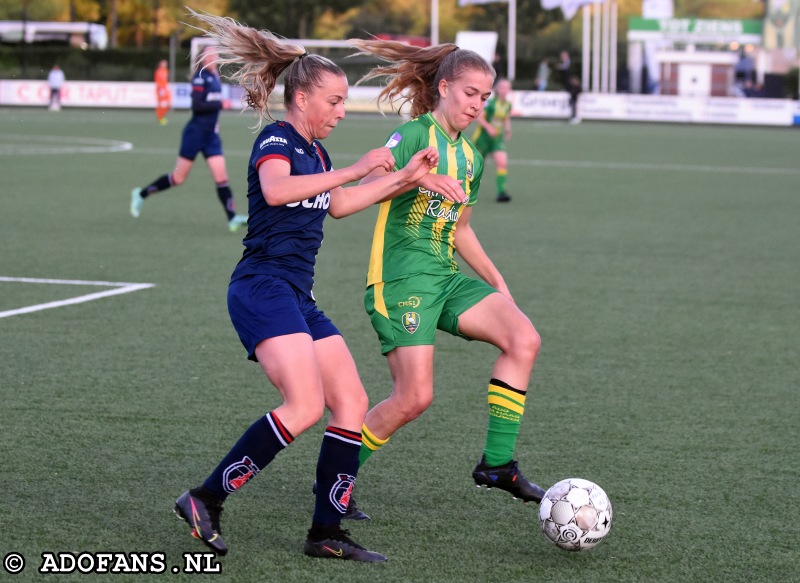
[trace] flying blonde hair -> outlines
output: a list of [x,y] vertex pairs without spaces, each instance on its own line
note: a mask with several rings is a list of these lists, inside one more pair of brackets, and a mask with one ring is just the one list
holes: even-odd
[[269,97],[274,89],[278,79],[285,72],[283,105],[288,109],[292,107],[296,91],[309,91],[322,86],[324,73],[345,77],[344,71],[332,61],[319,55],[308,54],[303,46],[289,42],[266,30],[258,30],[241,24],[231,18],[198,12],[189,8],[191,15],[210,27],[205,36],[212,38],[218,44],[213,50],[218,54],[218,67],[232,66],[237,68],[227,77],[246,91],[246,104],[254,109],[259,117],[259,126],[265,118],[274,120],[269,109]]
[[452,81],[468,70],[474,70],[490,74],[494,79],[495,71],[482,57],[473,51],[461,49],[455,44],[442,44],[421,48],[412,46],[396,41],[372,39],[351,39],[347,42],[359,50],[355,55],[368,55],[377,56],[389,64],[375,67],[356,83],[387,76],[390,80],[378,96],[378,103],[387,102],[398,111],[407,103],[411,103],[411,116],[415,117],[434,110],[439,102],[439,81],[444,80]]

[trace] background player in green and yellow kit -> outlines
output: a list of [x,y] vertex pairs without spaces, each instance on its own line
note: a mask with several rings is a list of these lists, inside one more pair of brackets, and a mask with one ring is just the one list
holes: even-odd
[[[484,453],[472,474],[476,484],[501,488],[524,500],[540,502],[544,491],[521,475],[513,458],[531,372],[540,346],[540,337],[527,317],[517,308],[502,276],[483,249],[470,223],[483,172],[483,157],[462,132],[480,116],[493,88],[494,69],[476,53],[449,43],[421,49],[392,41],[354,40],[350,42],[362,51],[388,61],[387,65],[373,69],[365,78],[387,76],[389,81],[379,98],[391,102],[398,98],[410,102],[412,119],[398,128],[387,141],[399,167],[416,152],[433,144],[439,151],[439,165],[419,181],[419,185],[381,203],[372,244],[365,304],[388,362],[393,381],[392,395],[369,410],[362,431],[361,465],[395,432],[424,412],[433,399],[434,336],[437,329],[472,340],[481,340],[501,349],[488,385],[489,423]],[[455,250],[481,279],[462,274],[454,257]],[[374,180],[386,173],[378,168],[362,180]]]
[[478,126],[472,139],[478,149],[484,158],[492,156],[496,166],[497,202],[508,202],[512,199],[508,194],[506,189],[508,169],[508,158],[505,142],[511,138],[511,111],[512,105],[508,98],[511,91],[511,83],[506,79],[501,78],[496,81],[494,89],[494,95],[487,101],[483,113],[477,120]]

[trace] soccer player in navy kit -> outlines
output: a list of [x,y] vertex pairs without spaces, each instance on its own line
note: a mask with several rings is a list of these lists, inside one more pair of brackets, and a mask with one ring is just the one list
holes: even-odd
[[[303,551],[309,556],[375,562],[387,559],[356,544],[339,525],[347,509],[358,470],[362,423],[369,403],[348,348],[335,326],[317,306],[312,293],[315,260],[322,241],[322,224],[328,213],[339,219],[410,188],[439,162],[434,148],[421,150],[404,168],[393,172],[395,161],[387,147],[369,151],[350,167],[335,170],[321,142],[345,116],[344,105],[349,86],[343,71],[331,61],[265,32],[242,26],[231,19],[193,13],[209,25],[224,57],[220,62],[239,66],[231,78],[246,89],[248,103],[263,117],[269,117],[268,98],[278,77],[285,72],[284,89],[285,120],[266,125],[255,140],[248,168],[249,221],[244,254],[233,273],[227,296],[231,319],[251,360],[257,361],[283,398],[282,404],[253,423],[200,487],[184,492],[176,502],[176,512],[189,523],[193,534],[220,555],[228,551],[220,533],[219,516],[224,500],[262,470],[302,432],[317,423],[326,407],[332,412],[324,434],[316,470],[317,490],[314,513]],[[345,189],[341,186],[364,177],[378,167],[389,173],[374,182]]]
[[197,155],[202,152],[207,162],[216,186],[217,194],[226,214],[230,231],[234,232],[247,223],[247,216],[236,214],[232,191],[229,186],[221,140],[219,136],[219,111],[230,106],[222,97],[222,89],[217,69],[217,54],[208,46],[201,55],[197,69],[192,80],[192,116],[183,131],[179,155],[173,172],[163,175],[144,188],[134,188],[131,193],[130,212],[134,218],[138,218],[145,199],[153,194],[182,184],[188,176]]

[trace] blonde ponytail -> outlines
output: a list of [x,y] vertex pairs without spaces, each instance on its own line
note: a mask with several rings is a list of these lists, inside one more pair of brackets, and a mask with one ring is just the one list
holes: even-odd
[[192,16],[210,26],[205,35],[215,40],[217,44],[215,51],[219,57],[218,64],[220,68],[227,66],[239,67],[227,78],[243,87],[247,95],[245,103],[257,112],[260,121],[266,118],[273,119],[269,109],[268,101],[280,75],[285,72],[284,105],[288,110],[292,105],[296,90],[310,90],[314,87],[321,87],[323,73],[345,76],[342,69],[327,58],[317,55],[309,55],[303,46],[289,42],[265,30],[259,30],[242,25],[231,18],[196,12],[190,8]]
[[398,41],[350,39],[349,43],[360,51],[355,55],[374,55],[389,63],[374,68],[360,79],[358,83],[381,77],[388,77],[389,81],[378,97],[378,103],[387,102],[398,110],[406,103],[411,103],[411,116],[415,117],[434,110],[439,100],[438,82],[443,79],[451,81],[467,70],[478,70],[494,76],[496,71],[481,57],[473,51],[460,49],[456,44],[442,44],[424,48],[414,47]]

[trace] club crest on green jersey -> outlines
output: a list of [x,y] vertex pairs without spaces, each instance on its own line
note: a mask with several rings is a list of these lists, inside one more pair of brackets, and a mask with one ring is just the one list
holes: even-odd
[[406,312],[402,317],[402,323],[405,329],[412,335],[417,329],[419,325],[420,318],[418,313],[414,312]]
[[471,181],[473,179],[474,173],[474,165],[472,161],[468,159],[466,161],[466,175],[467,179]]

